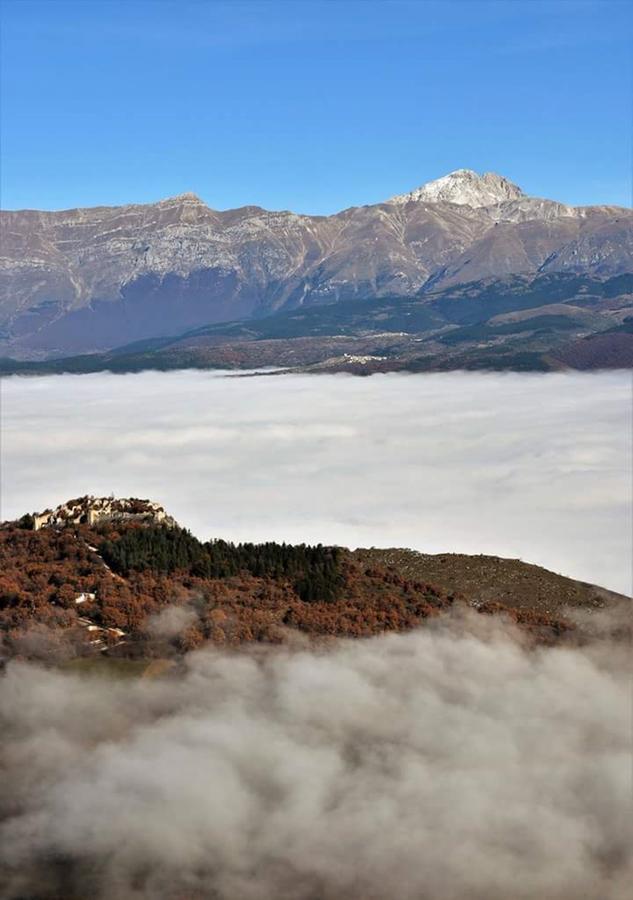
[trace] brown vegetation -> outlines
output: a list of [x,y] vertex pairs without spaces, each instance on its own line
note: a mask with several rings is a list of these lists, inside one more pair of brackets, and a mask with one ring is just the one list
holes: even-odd
[[[174,656],[209,642],[230,647],[246,642],[283,642],[298,632],[312,638],[371,636],[386,631],[402,631],[420,626],[424,621],[460,603],[490,614],[505,614],[540,640],[553,641],[571,629],[560,613],[541,608],[515,608],[510,597],[487,596],[483,603],[470,583],[466,592],[437,585],[403,566],[403,559],[392,556],[396,551],[367,551],[352,553],[345,550],[285,548],[279,545],[261,545],[270,553],[334,554],[337,568],[328,596],[305,591],[301,582],[278,571],[273,574],[256,574],[245,569],[214,577],[199,575],[200,562],[165,572],[149,567],[116,572],[105,561],[119,541],[128,546],[139,538],[146,545],[152,530],[138,523],[109,523],[93,526],[49,528],[34,532],[12,522],[0,527],[0,631],[4,637],[4,655],[59,659],[63,656],[105,655],[149,658]],[[160,614],[175,607],[183,612],[177,624],[155,629],[152,625]],[[262,552],[260,547],[234,548],[240,560]],[[187,541],[212,550],[214,545],[201,545],[185,532],[177,530]]]

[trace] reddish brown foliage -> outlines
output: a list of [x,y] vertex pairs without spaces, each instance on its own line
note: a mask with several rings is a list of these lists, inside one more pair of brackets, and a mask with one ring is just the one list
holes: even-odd
[[[413,628],[452,605],[456,598],[424,582],[403,578],[393,569],[365,565],[346,552],[343,558],[343,583],[335,602],[302,602],[289,580],[260,578],[247,574],[221,579],[195,578],[188,573],[156,574],[149,571],[133,572],[125,580],[108,569],[98,552],[101,542],[114,539],[127,528],[138,526],[120,524],[92,529],[87,526],[31,532],[10,524],[0,528],[0,628],[5,634],[9,652],[20,652],[20,636],[36,625],[73,635],[75,650],[79,645],[86,652],[98,651],[88,640],[96,634],[87,630],[87,622],[127,632],[123,644],[104,631],[100,652],[117,642],[116,653],[154,656],[191,650],[209,641],[225,646],[252,641],[279,642],[291,629],[315,636],[357,637]],[[147,631],[147,619],[173,604],[191,609],[191,622],[176,634],[158,640]],[[520,625],[559,633],[565,626],[528,611],[509,611],[504,605],[488,603],[481,611],[488,613],[506,612]],[[75,598],[85,592],[95,594],[95,599],[78,605]]]

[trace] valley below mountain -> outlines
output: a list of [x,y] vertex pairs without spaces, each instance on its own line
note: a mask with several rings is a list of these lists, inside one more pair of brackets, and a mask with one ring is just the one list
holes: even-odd
[[173,337],[138,342],[109,352],[42,361],[0,360],[0,374],[25,374],[80,373],[100,371],[127,372],[193,368],[208,369],[248,369],[271,367],[288,372],[345,372],[362,375],[393,371],[423,372],[460,370],[521,371],[595,370],[633,367],[633,275],[618,276],[604,281],[586,277],[564,275],[506,279],[498,282],[479,282],[428,294],[424,297],[351,300],[288,311],[261,318],[204,327]]

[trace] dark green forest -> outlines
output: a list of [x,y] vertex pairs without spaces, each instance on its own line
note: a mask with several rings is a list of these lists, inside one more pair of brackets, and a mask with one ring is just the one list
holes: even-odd
[[303,601],[334,601],[343,579],[341,569],[341,551],[335,547],[281,544],[270,542],[260,544],[246,543],[234,544],[220,539],[202,543],[185,529],[157,526],[130,529],[117,539],[105,541],[100,548],[103,558],[116,573],[127,577],[131,572],[148,570],[158,574],[185,572],[200,578],[226,578],[247,573],[257,577],[288,580],[292,585]]

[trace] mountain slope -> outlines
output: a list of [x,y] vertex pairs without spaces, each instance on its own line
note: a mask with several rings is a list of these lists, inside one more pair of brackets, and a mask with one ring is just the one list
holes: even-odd
[[413,297],[393,296],[347,300],[283,310],[268,316],[206,326],[173,336],[136,342],[105,353],[35,362],[0,359],[0,374],[111,371],[124,372],[144,369],[281,367],[285,370],[344,371],[362,374],[399,370],[418,371],[461,369],[549,370],[568,367],[586,369],[633,367],[633,274],[604,279],[568,274],[550,274],[532,278],[521,276],[467,283]]
[[633,271],[633,213],[614,207],[573,207],[524,195],[520,189],[500,176],[461,170],[380,204],[349,209],[329,217],[300,215],[248,207],[220,212],[210,209],[194,194],[186,194],[153,204],[46,212],[27,210],[1,213],[2,253],[0,260],[0,354],[22,358],[39,358],[105,350],[128,342],[169,335],[213,323],[266,314],[282,309],[360,298],[408,296],[482,278],[557,272],[610,276]]
[[466,614],[467,608],[512,619],[535,640],[551,643],[565,638],[580,639],[588,625],[575,623],[579,612],[605,611],[615,629],[623,623],[617,612],[628,599],[592,585],[583,584],[516,560],[500,560],[494,557],[430,556],[399,550],[346,550],[339,547],[233,544],[218,540],[202,543],[175,523],[159,505],[146,500],[82,497],[49,511],[0,525],[0,657],[18,657],[57,662],[75,658],[146,659],[172,657],[205,643],[236,645],[255,641],[279,643],[301,635],[309,638],[356,637],[420,627],[444,611]]

